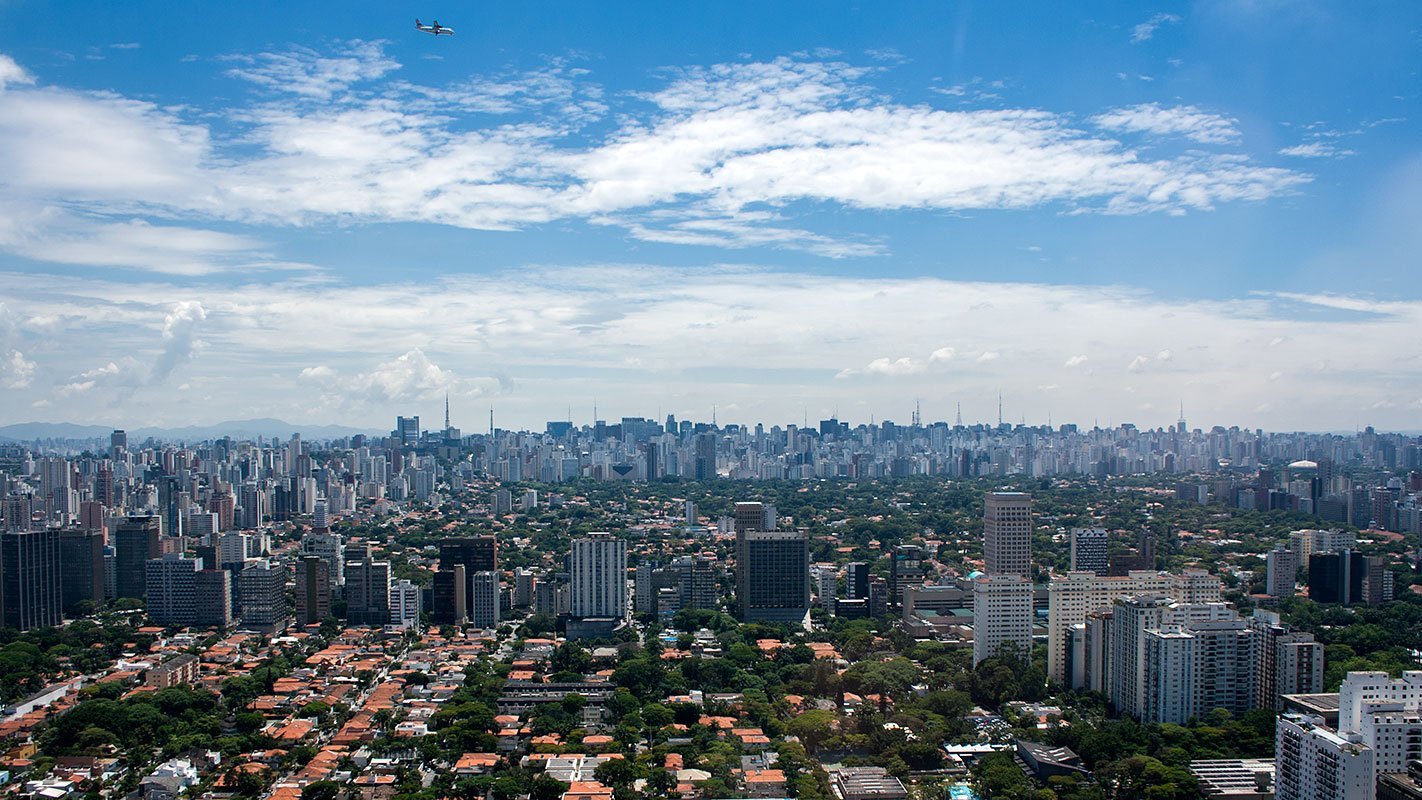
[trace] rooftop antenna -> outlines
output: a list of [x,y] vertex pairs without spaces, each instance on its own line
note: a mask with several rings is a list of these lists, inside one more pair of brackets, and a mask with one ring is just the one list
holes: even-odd
[[806,405],[802,405],[802,427],[808,428],[808,410]]
[[445,422],[444,426],[447,431],[451,428],[450,419],[450,412],[449,395],[447,391],[445,401]]
[[717,427],[716,412],[716,406],[717,405],[713,404],[713,417],[712,422],[713,428]]
[[597,401],[594,397],[593,408],[593,424],[595,425],[597,421],[598,414],[597,407]]
[[915,404],[915,408],[912,419],[912,427],[920,427],[921,423],[921,400],[916,398]]
[[489,418],[490,422],[489,427],[489,432],[490,436],[493,436],[495,431],[494,418],[494,409],[491,403],[489,414]]
[[1002,411],[1003,407],[1002,394],[1003,393],[999,392],[998,403],[998,425],[1001,426],[1003,422],[1003,418]]
[[961,411],[961,401],[957,402],[956,426],[961,427],[963,423]]

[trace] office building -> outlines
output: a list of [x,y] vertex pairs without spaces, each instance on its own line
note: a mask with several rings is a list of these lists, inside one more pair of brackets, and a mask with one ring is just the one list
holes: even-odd
[[62,619],[63,597],[61,586],[61,536],[55,528],[30,531],[7,531],[0,534],[0,622],[5,627],[20,631],[61,624]]
[[481,629],[490,629],[496,627],[500,620],[500,574],[493,571],[481,571],[475,573],[470,584],[473,589],[469,604],[469,621],[475,627]]
[[146,588],[145,592],[147,616],[152,624],[166,626],[183,626],[196,624],[197,584],[197,573],[203,568],[199,559],[186,558],[176,553],[167,553],[158,558],[147,560],[145,567]]
[[471,602],[474,590],[473,577],[477,572],[498,571],[497,550],[497,542],[493,535],[470,537],[452,537],[443,539],[439,542],[440,568],[446,570],[457,564],[463,567],[466,581],[465,596],[466,603]]
[[384,626],[389,618],[390,563],[371,560],[347,561],[345,566],[346,578],[344,597],[347,605],[347,622],[352,625]]
[[609,618],[621,621],[627,614],[626,543],[610,533],[594,533],[573,541],[570,562],[571,590],[571,614],[577,618]]
[[114,563],[117,598],[144,599],[146,590],[146,562],[162,557],[162,549],[160,540],[161,520],[158,516],[137,516],[125,518],[114,531],[113,543],[115,551]]
[[238,583],[240,598],[240,618],[243,627],[266,632],[285,630],[290,617],[285,592],[287,576],[285,565],[265,559],[249,560],[238,575]]
[[845,565],[845,597],[854,600],[869,598],[869,580],[870,574],[869,565],[863,562],[851,562]]
[[330,579],[328,562],[319,555],[304,555],[296,562],[295,583],[295,609],[296,625],[301,626],[319,624],[332,614],[332,583]]
[[734,507],[733,516],[736,534],[740,534],[752,531],[773,531],[777,529],[778,525],[776,510],[773,506],[759,502],[737,502]]
[[1030,656],[1032,640],[1033,604],[1033,586],[1029,578],[1015,574],[981,575],[973,580],[973,665],[1000,654],[1005,646],[1010,645],[1024,658]]
[[737,531],[736,602],[738,614],[742,621],[767,621],[802,622],[809,611],[810,597],[808,534],[804,531],[758,532],[741,533]]
[[442,565],[433,575],[431,621],[436,624],[462,625],[468,620],[468,608],[467,595],[469,583],[466,577],[465,568],[461,563],[446,567]]
[[1109,533],[1103,528],[1075,528],[1070,530],[1070,572],[1089,572],[1103,576],[1107,574],[1109,564],[1108,555]]
[[344,585],[344,545],[342,536],[320,528],[304,534],[301,539],[301,556],[314,556],[322,559],[326,566],[325,574],[332,588]]
[[514,587],[512,601],[512,605],[521,609],[533,606],[535,588],[537,581],[535,573],[531,569],[521,568],[516,568],[514,572]]
[[62,604],[64,609],[74,609],[85,603],[96,605],[105,601],[104,560],[104,535],[102,530],[80,529],[66,529],[59,534],[59,562],[60,568]]
[[221,569],[201,569],[195,575],[195,600],[193,624],[204,627],[226,628],[233,624],[235,619],[230,571]]
[[1015,575],[1031,579],[1031,540],[1032,528],[1030,495],[1019,492],[990,492],[985,496],[984,511],[984,572],[988,575]]
[[401,447],[413,447],[419,443],[420,435],[420,419],[418,415],[411,417],[397,416],[397,424],[392,436]]

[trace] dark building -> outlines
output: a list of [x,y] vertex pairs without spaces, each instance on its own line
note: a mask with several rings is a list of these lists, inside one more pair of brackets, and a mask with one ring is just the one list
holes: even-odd
[[322,557],[315,555],[306,555],[296,562],[295,587],[295,599],[296,625],[301,626],[318,624],[332,614],[331,584],[328,564]]
[[234,617],[230,573],[225,569],[204,569],[197,572],[195,578],[195,606],[193,620],[195,625],[225,628],[232,624]]
[[0,619],[5,627],[22,631],[61,624],[62,618],[59,537],[58,530],[47,529],[34,531],[10,531],[0,534]]
[[1340,603],[1346,605],[1363,601],[1364,597],[1363,585],[1368,571],[1366,558],[1360,553],[1345,550],[1337,553],[1331,552],[1310,554],[1308,584],[1310,600],[1321,603]]
[[694,449],[692,477],[698,480],[708,480],[716,478],[716,437],[714,433],[709,432],[697,433],[694,443]]
[[102,603],[105,597],[104,576],[104,538],[101,530],[70,529],[60,532],[59,550],[62,605],[63,609],[72,609],[86,601],[96,604]]
[[454,537],[441,540],[439,545],[441,570],[449,569],[454,565],[460,565],[464,568],[466,612],[474,594],[474,576],[479,572],[497,571],[497,544],[494,536],[480,536],[476,537]]
[[752,532],[737,535],[736,592],[737,613],[743,621],[764,620],[798,622],[808,613],[810,602],[808,535],[804,531]]
[[146,565],[149,560],[160,558],[162,554],[160,540],[161,522],[158,516],[136,516],[127,518],[119,523],[114,534],[116,597],[143,599],[146,595]]
[[462,624],[468,619],[468,585],[467,572],[463,564],[454,564],[448,567],[443,566],[433,575],[431,621],[436,624]]
[[862,562],[850,562],[845,566],[846,586],[846,595],[849,600],[867,600],[869,596],[869,564]]

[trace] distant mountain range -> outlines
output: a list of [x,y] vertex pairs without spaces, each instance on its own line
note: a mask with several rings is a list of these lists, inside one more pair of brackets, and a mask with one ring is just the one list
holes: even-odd
[[[276,438],[285,439],[296,433],[307,439],[317,440],[347,437],[358,434],[383,434],[383,431],[334,425],[293,424],[278,419],[264,418],[258,419],[223,421],[212,425],[171,428],[146,427],[126,430],[130,443],[137,443],[149,438],[172,441],[196,441],[230,436],[235,439]],[[97,439],[106,441],[113,430],[111,426],[32,422],[0,426],[0,441],[29,441],[45,439],[82,441]]]

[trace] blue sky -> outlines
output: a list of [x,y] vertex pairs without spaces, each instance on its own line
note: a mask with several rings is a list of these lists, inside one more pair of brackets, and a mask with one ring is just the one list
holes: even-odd
[[[395,413],[435,414],[446,391],[471,419],[495,406],[511,426],[588,413],[595,396],[605,416],[665,414],[768,422],[838,411],[845,419],[905,418],[917,398],[930,418],[993,418],[999,390],[1013,419],[1168,424],[1183,400],[1193,423],[1313,429],[1413,427],[1422,403],[1421,137],[1422,10],[1414,3],[1204,2],[1144,6],[1116,3],[463,4],[392,8],[389,3],[283,4],[39,3],[0,1],[0,269],[9,289],[0,294],[0,419],[179,424],[246,416],[383,425]],[[438,39],[413,30],[414,15],[458,30]]]

